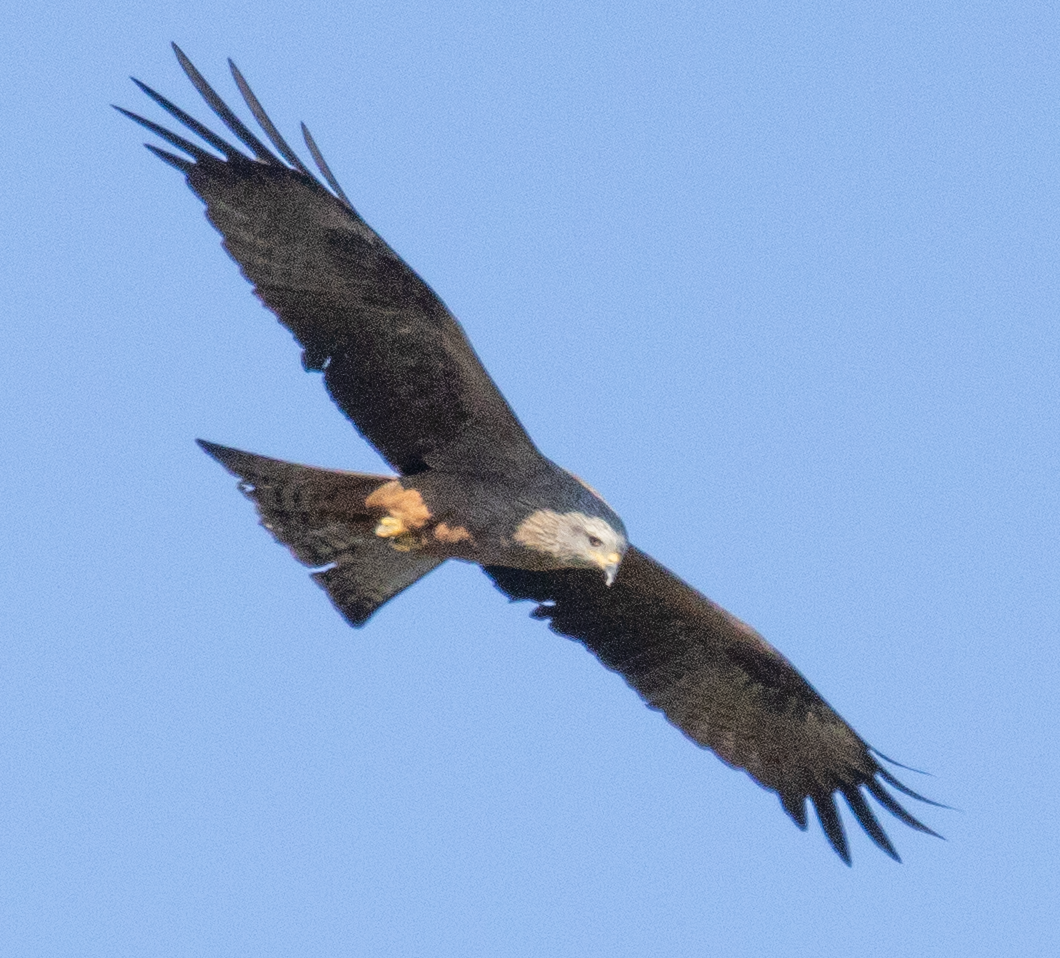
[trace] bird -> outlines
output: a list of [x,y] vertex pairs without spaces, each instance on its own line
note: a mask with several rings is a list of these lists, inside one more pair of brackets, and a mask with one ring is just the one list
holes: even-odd
[[850,845],[836,801],[840,795],[873,843],[893,859],[902,860],[867,800],[868,796],[911,829],[941,838],[906,809],[892,792],[945,808],[905,786],[887,766],[903,767],[868,745],[779,651],[754,630],[629,542],[622,519],[592,487],[539,452],[473,350],[462,329],[439,297],[357,213],[304,123],[300,131],[317,171],[313,173],[275,127],[234,62],[227,61],[236,86],[265,140],[243,122],[174,43],[180,68],[236,142],[224,138],[135,77],[134,84],[184,129],[180,133],[120,106],[115,108],[169,145],[144,144],[153,154],[182,173],[254,293],[301,345],[304,370],[321,373],[332,400],[397,474],[381,475],[297,465],[198,439],[201,448],[238,479],[240,490],[254,502],[262,525],[305,566],[351,626],[362,627],[381,606],[450,558],[477,564],[509,600],[534,602],[532,617],[546,621],[553,632],[581,643],[687,737],[778,796],[783,809],[800,829],[807,830],[811,806],[832,849],[850,866]]

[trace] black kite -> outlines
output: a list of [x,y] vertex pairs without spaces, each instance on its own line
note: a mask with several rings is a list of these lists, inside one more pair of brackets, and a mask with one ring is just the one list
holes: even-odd
[[202,442],[203,448],[241,479],[241,488],[256,504],[264,526],[305,565],[351,624],[360,626],[382,604],[451,556],[478,563],[509,598],[536,601],[535,617],[548,620],[552,630],[581,642],[687,736],[778,794],[784,809],[800,828],[806,828],[808,798],[833,848],[849,865],[851,855],[834,798],[840,793],[872,840],[895,860],[899,857],[866,801],[863,789],[909,827],[935,835],[905,810],[883,785],[923,801],[882,766],[876,754],[783,657],[757,633],[627,542],[623,523],[598,495],[538,452],[440,299],[357,214],[303,124],[303,137],[324,182],[317,178],[276,130],[234,64],[229,65],[244,100],[272,146],[263,142],[230,110],[176,46],[181,66],[201,96],[251,155],[232,145],[138,80],[140,89],[220,156],[128,110],[121,111],[187,156],[148,145],[149,150],[182,172],[255,293],[301,344],[305,369],[322,372],[329,394],[358,430],[400,474],[392,477],[314,469]]

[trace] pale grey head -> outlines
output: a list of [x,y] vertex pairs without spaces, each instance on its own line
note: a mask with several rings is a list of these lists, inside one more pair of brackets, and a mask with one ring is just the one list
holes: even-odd
[[612,585],[628,545],[625,536],[604,519],[577,511],[561,513],[550,509],[541,509],[534,512],[520,523],[513,537],[516,542],[532,552],[539,568],[596,568],[603,571],[607,585]]

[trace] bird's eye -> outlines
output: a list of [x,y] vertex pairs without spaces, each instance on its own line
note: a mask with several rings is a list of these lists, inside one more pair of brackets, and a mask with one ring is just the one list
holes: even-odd
[[587,536],[588,540],[590,546],[594,548],[598,548],[603,545],[603,541],[598,537],[591,534]]

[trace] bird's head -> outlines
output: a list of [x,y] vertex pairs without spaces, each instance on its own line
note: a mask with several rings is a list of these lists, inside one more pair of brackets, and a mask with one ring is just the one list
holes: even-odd
[[628,545],[624,532],[617,529],[606,519],[576,511],[559,513],[548,508],[535,511],[518,526],[514,536],[515,541],[537,554],[543,566],[550,568],[598,568],[603,572],[607,586],[612,585]]

